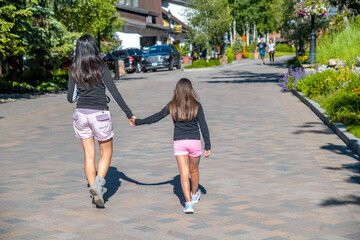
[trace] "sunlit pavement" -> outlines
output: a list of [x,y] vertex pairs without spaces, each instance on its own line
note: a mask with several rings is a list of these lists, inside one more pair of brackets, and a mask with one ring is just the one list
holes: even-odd
[[114,118],[114,152],[111,167],[106,178],[105,210],[92,208],[83,169],[83,155],[80,143],[74,136],[72,125],[72,115],[75,105],[68,103],[64,94],[53,94],[30,100],[18,100],[12,103],[0,104],[0,131],[2,135],[0,146],[1,173],[0,178],[0,239],[223,239],[360,239],[360,161],[334,133],[319,120],[314,113],[290,93],[281,93],[277,80],[288,70],[283,65],[284,57],[279,64],[260,66],[258,61],[247,64],[234,64],[229,67],[205,71],[184,72],[180,70],[151,72],[127,75],[117,82],[119,90],[137,117],[144,117],[160,110],[170,99],[176,83],[183,76],[191,79],[203,105],[212,140],[212,157],[201,160],[200,168],[202,197],[193,215],[183,215],[183,198],[179,181],[179,175],[172,148],[173,121],[168,117],[156,124],[132,128],[122,112],[113,101],[109,104]]

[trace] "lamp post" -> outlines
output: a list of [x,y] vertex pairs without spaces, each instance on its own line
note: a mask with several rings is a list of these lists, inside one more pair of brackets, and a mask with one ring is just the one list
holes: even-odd
[[169,8],[167,15],[169,22],[169,44],[171,44],[171,19],[172,15],[170,10]]
[[310,45],[309,62],[312,64],[316,63],[316,43],[315,26],[315,15],[312,15],[311,18],[311,28],[310,41]]

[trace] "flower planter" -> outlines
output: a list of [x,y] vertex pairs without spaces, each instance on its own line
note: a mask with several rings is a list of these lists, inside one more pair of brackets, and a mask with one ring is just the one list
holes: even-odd
[[259,59],[259,52],[254,52],[253,55],[254,60],[255,59]]
[[242,59],[242,57],[243,53],[236,53],[235,56],[235,60],[238,61]]
[[182,59],[183,60],[183,64],[189,64],[190,62],[190,57],[188,56],[183,56]]

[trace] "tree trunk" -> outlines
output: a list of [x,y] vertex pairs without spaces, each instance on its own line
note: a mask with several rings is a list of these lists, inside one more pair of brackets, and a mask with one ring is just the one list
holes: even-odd
[[10,73],[10,81],[17,81],[17,56],[12,56],[8,58],[9,67]]
[[2,61],[0,59],[0,78],[3,76],[2,71]]
[[246,23],[246,45],[249,45],[250,43],[250,32],[249,25],[250,24]]
[[254,30],[253,35],[254,41],[258,42],[257,41],[257,34],[256,25],[254,22]]
[[235,35],[233,30],[232,32],[231,25],[232,24],[229,24],[229,28],[230,40],[231,45],[233,45],[234,41],[234,37]]

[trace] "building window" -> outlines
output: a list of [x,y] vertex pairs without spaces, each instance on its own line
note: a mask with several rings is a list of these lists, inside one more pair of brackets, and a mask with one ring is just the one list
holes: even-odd
[[126,0],[126,4],[127,6],[131,6],[131,0]]
[[138,0],[133,0],[133,7],[139,7]]
[[119,4],[123,5],[125,2],[125,0],[119,0]]

